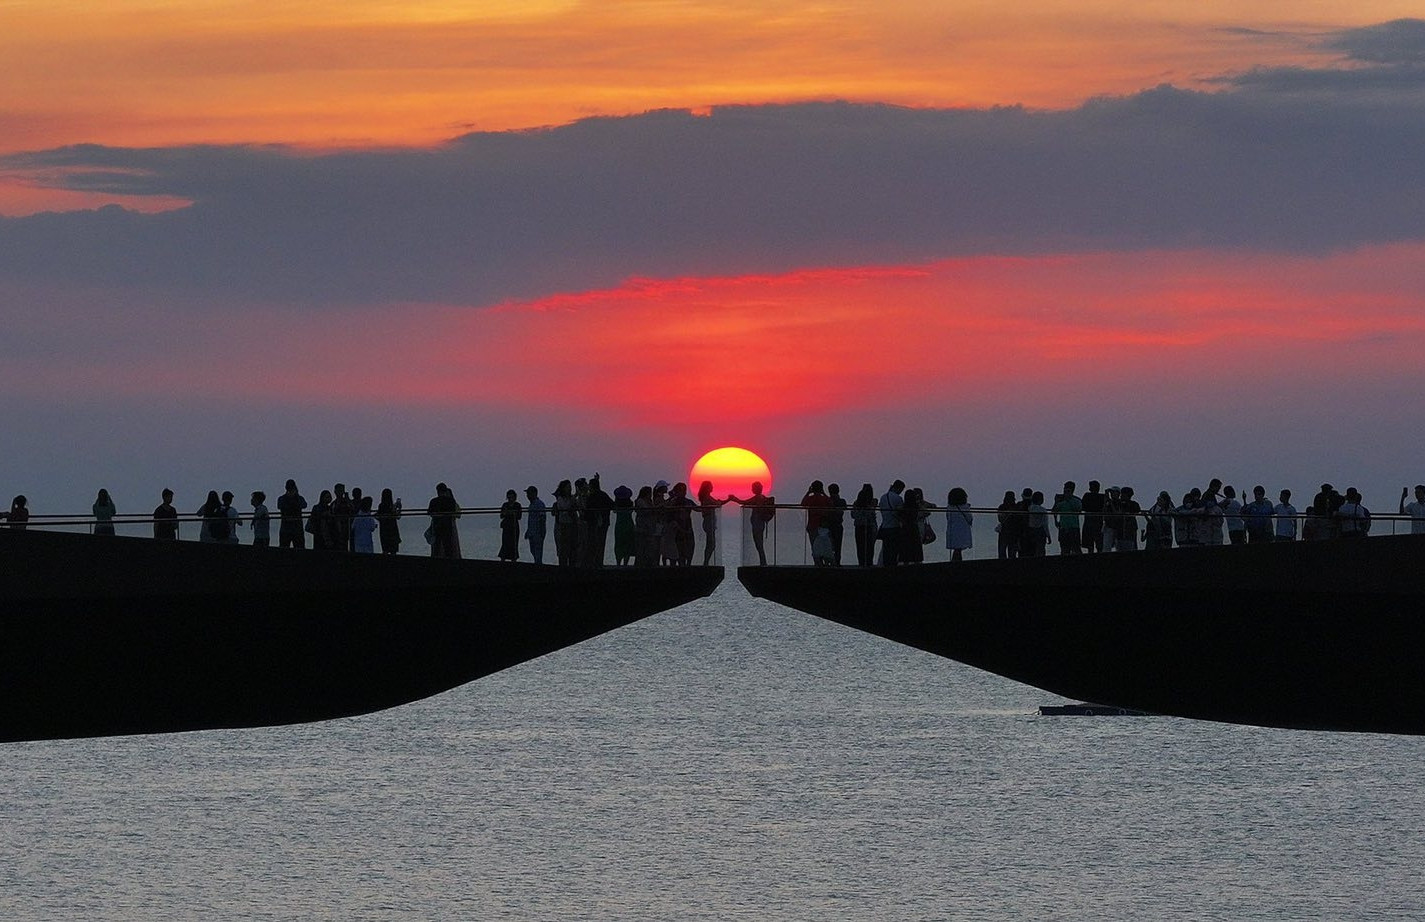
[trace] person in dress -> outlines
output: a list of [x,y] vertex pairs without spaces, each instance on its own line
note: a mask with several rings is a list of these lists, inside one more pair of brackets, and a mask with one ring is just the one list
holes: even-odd
[[460,556],[457,526],[457,521],[461,514],[461,509],[451,490],[445,483],[441,482],[436,485],[436,495],[428,502],[427,514],[430,518],[431,557],[457,560]]
[[575,503],[571,482],[566,478],[560,482],[553,492],[553,510],[557,561],[559,566],[574,566],[577,560],[578,546],[578,513]]
[[951,550],[951,561],[959,561],[963,560],[963,551],[973,548],[973,519],[966,489],[957,487],[950,490],[947,495],[945,539],[947,549]]
[[116,508],[107,490],[101,488],[92,507],[94,519],[93,534],[113,536],[115,533],[113,519],[116,514]]
[[352,552],[362,554],[373,554],[375,550],[375,542],[374,537],[380,526],[377,518],[373,513],[373,501],[371,496],[362,496],[357,507],[357,512],[352,522],[352,541],[350,548]]
[[617,566],[628,566],[635,558],[637,553],[638,537],[635,519],[635,506],[632,489],[625,485],[619,485],[614,492],[614,555]]
[[217,491],[210,490],[205,501],[196,514],[201,518],[200,543],[225,543],[228,522],[226,514],[223,509],[221,499]]
[[506,493],[504,503],[500,506],[499,521],[501,532],[501,545],[497,556],[501,561],[517,562],[519,557],[520,523],[523,516],[523,506],[519,503],[516,491],[510,488]]
[[527,541],[533,562],[537,564],[543,564],[543,554],[547,531],[547,505],[540,497],[536,486],[530,485],[526,487],[527,506],[528,512],[524,537]]
[[382,555],[398,555],[401,542],[399,524],[402,508],[400,499],[394,498],[391,488],[384,488],[376,511]]
[[713,495],[713,483],[705,479],[699,487],[697,503],[701,516],[701,528],[704,535],[704,545],[703,566],[710,566],[717,544],[717,528],[720,509],[728,500],[718,500]]

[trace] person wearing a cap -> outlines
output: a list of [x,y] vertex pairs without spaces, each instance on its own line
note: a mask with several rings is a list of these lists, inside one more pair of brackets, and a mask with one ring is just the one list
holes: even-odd
[[526,487],[525,494],[528,501],[526,523],[524,535],[534,563],[542,564],[544,547],[547,531],[547,506],[539,496],[536,486],[531,485]]

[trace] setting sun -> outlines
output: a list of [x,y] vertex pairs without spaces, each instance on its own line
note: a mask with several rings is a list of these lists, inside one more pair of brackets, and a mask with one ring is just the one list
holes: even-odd
[[739,447],[722,447],[706,453],[693,465],[690,476],[690,485],[695,492],[703,481],[711,481],[714,486],[714,495],[721,498],[730,495],[745,498],[751,494],[751,486],[753,482],[763,483],[765,493],[771,493],[772,487],[771,471],[765,461],[755,453]]

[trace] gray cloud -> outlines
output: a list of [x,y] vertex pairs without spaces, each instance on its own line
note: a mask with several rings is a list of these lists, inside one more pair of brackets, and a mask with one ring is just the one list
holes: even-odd
[[1425,19],[1399,19],[1388,22],[1336,33],[1325,43],[1326,47],[1344,53],[1351,59],[1374,64],[1397,65],[1425,65]]
[[191,208],[145,216],[115,208],[0,220],[0,279],[162,287],[309,304],[410,300],[477,304],[610,285],[632,275],[773,272],[804,266],[905,262],[978,252],[1018,253],[1187,246],[1312,251],[1425,237],[1425,100],[1418,96],[1278,96],[1244,78],[1234,90],[1206,94],[1162,87],[1057,113],[1015,108],[949,111],[838,104],[719,108],[710,118],[675,111],[590,120],[542,131],[467,135],[437,149],[311,154],[277,147],[67,148],[8,157],[0,167],[50,173],[63,187],[190,198]]

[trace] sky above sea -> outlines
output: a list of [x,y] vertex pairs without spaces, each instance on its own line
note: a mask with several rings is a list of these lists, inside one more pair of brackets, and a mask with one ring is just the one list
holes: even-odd
[[1359,486],[1376,511],[1393,511],[1400,487],[1424,481],[1415,409],[1425,365],[1425,24],[1416,5],[1392,2],[907,3],[456,2],[11,2],[0,12],[0,430],[0,494],[27,493],[34,511],[85,512],[102,485],[126,512],[150,509],[164,485],[194,508],[210,488],[276,493],[289,475],[317,489],[338,480],[420,496],[443,479],[469,504],[499,503],[505,489],[601,472],[615,484],[684,479],[694,459],[717,445],[743,445],[766,458],[789,500],[811,479],[919,483],[932,498],[959,484],[988,506],[1005,490],[1093,479],[1179,493],[1210,478],[1310,496],[1321,482]]

